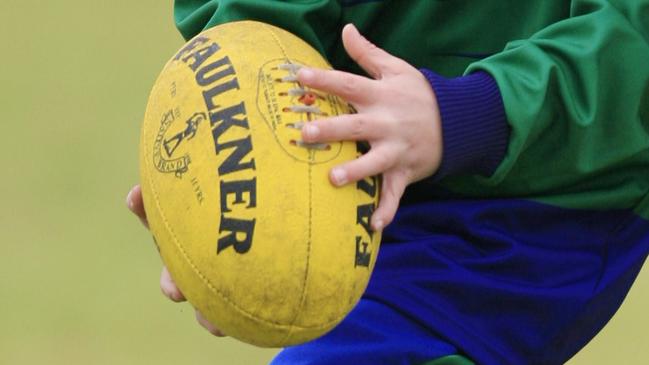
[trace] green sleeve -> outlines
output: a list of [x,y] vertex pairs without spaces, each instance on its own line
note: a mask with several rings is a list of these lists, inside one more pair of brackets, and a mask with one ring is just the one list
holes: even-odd
[[333,0],[288,0],[284,1],[268,0],[176,0],[174,10],[175,23],[185,39],[190,39],[204,29],[223,23],[239,20],[256,20],[275,25],[295,34],[310,44],[324,55],[337,42],[341,26],[341,9],[339,3]]
[[627,208],[637,206],[649,190],[649,0],[574,0],[571,5],[571,16],[539,31],[528,39],[511,41],[502,52],[470,65],[467,73],[486,69],[495,79],[501,92],[511,133],[507,155],[494,174],[488,178],[475,177],[450,179],[444,183],[450,188],[470,195],[515,196],[547,200],[560,205],[581,208]]

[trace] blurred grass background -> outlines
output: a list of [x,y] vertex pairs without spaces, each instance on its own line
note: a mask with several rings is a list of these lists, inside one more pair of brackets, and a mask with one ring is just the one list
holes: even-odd
[[[173,26],[171,1],[148,0],[80,1],[1,0],[0,7],[0,105],[2,136],[0,140],[1,192],[0,221],[0,364],[158,364],[217,364],[250,365],[267,363],[277,350],[263,350],[228,339],[213,338],[195,323],[191,307],[170,303],[159,293],[158,280],[161,265],[148,234],[125,208],[124,198],[130,187],[138,181],[137,158],[139,128],[149,90],[162,66],[183,42]],[[621,310],[605,330],[568,364],[575,365],[646,363],[649,345],[649,318],[645,312],[649,302],[649,270],[645,269]]]

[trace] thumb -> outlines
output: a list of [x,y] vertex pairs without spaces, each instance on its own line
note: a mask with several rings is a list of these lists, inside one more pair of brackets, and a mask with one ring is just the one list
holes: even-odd
[[388,71],[390,62],[394,57],[382,49],[378,47],[362,36],[354,25],[349,23],[342,29],[342,39],[344,47],[349,56],[370,75],[373,79],[381,79],[384,74]]

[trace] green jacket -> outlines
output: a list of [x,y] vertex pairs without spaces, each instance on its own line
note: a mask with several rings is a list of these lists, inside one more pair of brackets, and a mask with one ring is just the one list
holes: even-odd
[[201,1],[176,0],[175,16],[178,27],[185,38],[190,38],[203,29],[224,22],[243,19],[261,20],[282,27],[302,37],[325,55],[336,69],[359,71],[346,55],[339,41],[341,26],[352,21],[366,37],[389,52],[420,68],[427,68],[449,78],[484,70],[495,78],[502,97],[511,133],[505,157],[491,176],[482,176],[465,171],[443,179],[442,184],[452,191],[474,197],[516,197],[536,199],[552,204],[575,208],[635,208],[638,214],[649,219],[649,54],[649,3],[645,0],[543,0],[521,1],[484,0],[422,1],[295,0],[283,1],[261,0],[223,0]]

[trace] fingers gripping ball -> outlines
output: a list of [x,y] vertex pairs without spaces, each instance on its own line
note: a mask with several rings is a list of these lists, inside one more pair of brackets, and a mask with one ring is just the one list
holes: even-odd
[[371,178],[340,188],[332,187],[327,174],[333,166],[358,157],[361,153],[354,142],[307,144],[301,141],[300,128],[313,120],[350,112],[349,106],[337,97],[302,87],[295,79],[300,65],[328,68],[326,61],[312,48],[290,33],[263,23],[246,21],[224,24],[205,31],[188,42],[165,66],[151,92],[141,134],[141,176],[143,197],[151,229],[163,259],[176,283],[190,303],[224,333],[251,344],[273,347],[292,345],[313,339],[333,329],[355,305],[365,289],[378,253],[380,236],[370,229],[370,217],[378,202],[378,178]]

